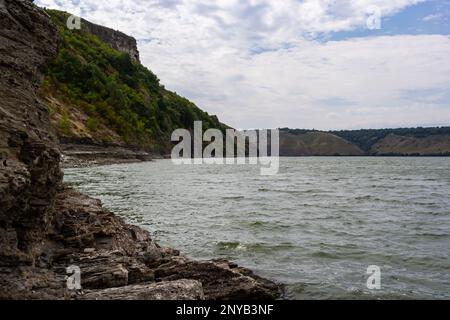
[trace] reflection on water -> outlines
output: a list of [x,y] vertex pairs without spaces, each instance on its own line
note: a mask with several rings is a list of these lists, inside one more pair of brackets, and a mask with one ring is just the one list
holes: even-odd
[[[206,259],[221,257],[233,260],[256,271],[261,275],[286,283],[289,297],[318,299],[337,298],[450,298],[450,158],[314,158],[282,158],[277,176],[261,176],[257,166],[174,166],[169,159],[147,163],[120,165],[66,170],[65,180],[87,194],[101,199],[106,206],[132,223],[146,227],[161,244],[173,246],[193,258]],[[378,265],[381,269],[382,290],[372,292],[366,288],[366,270],[369,265]]]

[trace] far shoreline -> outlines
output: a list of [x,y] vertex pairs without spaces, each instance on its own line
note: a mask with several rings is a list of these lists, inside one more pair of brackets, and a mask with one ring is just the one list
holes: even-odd
[[[116,165],[140,164],[143,163],[151,163],[158,160],[170,160],[170,158],[164,157],[160,157],[152,159],[146,160],[132,159],[110,158],[106,158],[94,160],[79,159],[73,158],[67,158],[61,161],[61,169],[79,169],[97,167]],[[376,156],[372,155],[354,156],[335,156],[337,155],[329,156],[319,155],[317,156],[280,156],[280,158],[348,158],[406,158],[410,159],[419,158],[450,158],[450,155],[413,155],[409,156],[401,155],[390,155]]]

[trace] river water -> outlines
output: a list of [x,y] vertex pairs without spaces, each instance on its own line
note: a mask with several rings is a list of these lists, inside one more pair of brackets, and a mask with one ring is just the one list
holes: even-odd
[[[281,158],[279,175],[261,176],[258,166],[242,165],[174,165],[169,159],[145,163],[71,169],[65,169],[65,181],[82,191],[103,201],[105,206],[132,223],[148,229],[161,244],[179,249],[188,256],[199,259],[225,258],[255,270],[258,274],[286,284],[287,297],[294,299],[450,299],[450,158],[307,157],[303,158]],[[374,265],[380,268],[381,290],[367,289],[367,268]]]

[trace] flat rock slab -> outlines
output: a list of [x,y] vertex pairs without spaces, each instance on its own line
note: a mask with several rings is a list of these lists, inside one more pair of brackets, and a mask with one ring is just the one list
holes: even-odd
[[138,285],[133,285],[96,291],[88,292],[80,296],[79,299],[86,300],[204,300],[204,297],[202,285],[199,281],[182,279],[182,280],[155,283]]

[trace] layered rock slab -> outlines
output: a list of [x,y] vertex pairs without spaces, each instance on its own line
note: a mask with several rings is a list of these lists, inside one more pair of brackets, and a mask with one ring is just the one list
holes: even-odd
[[80,299],[97,300],[204,300],[204,297],[202,285],[198,280],[182,280],[172,281],[166,282],[145,284],[139,285],[134,285],[117,288],[112,288],[94,292],[89,292],[80,297]]

